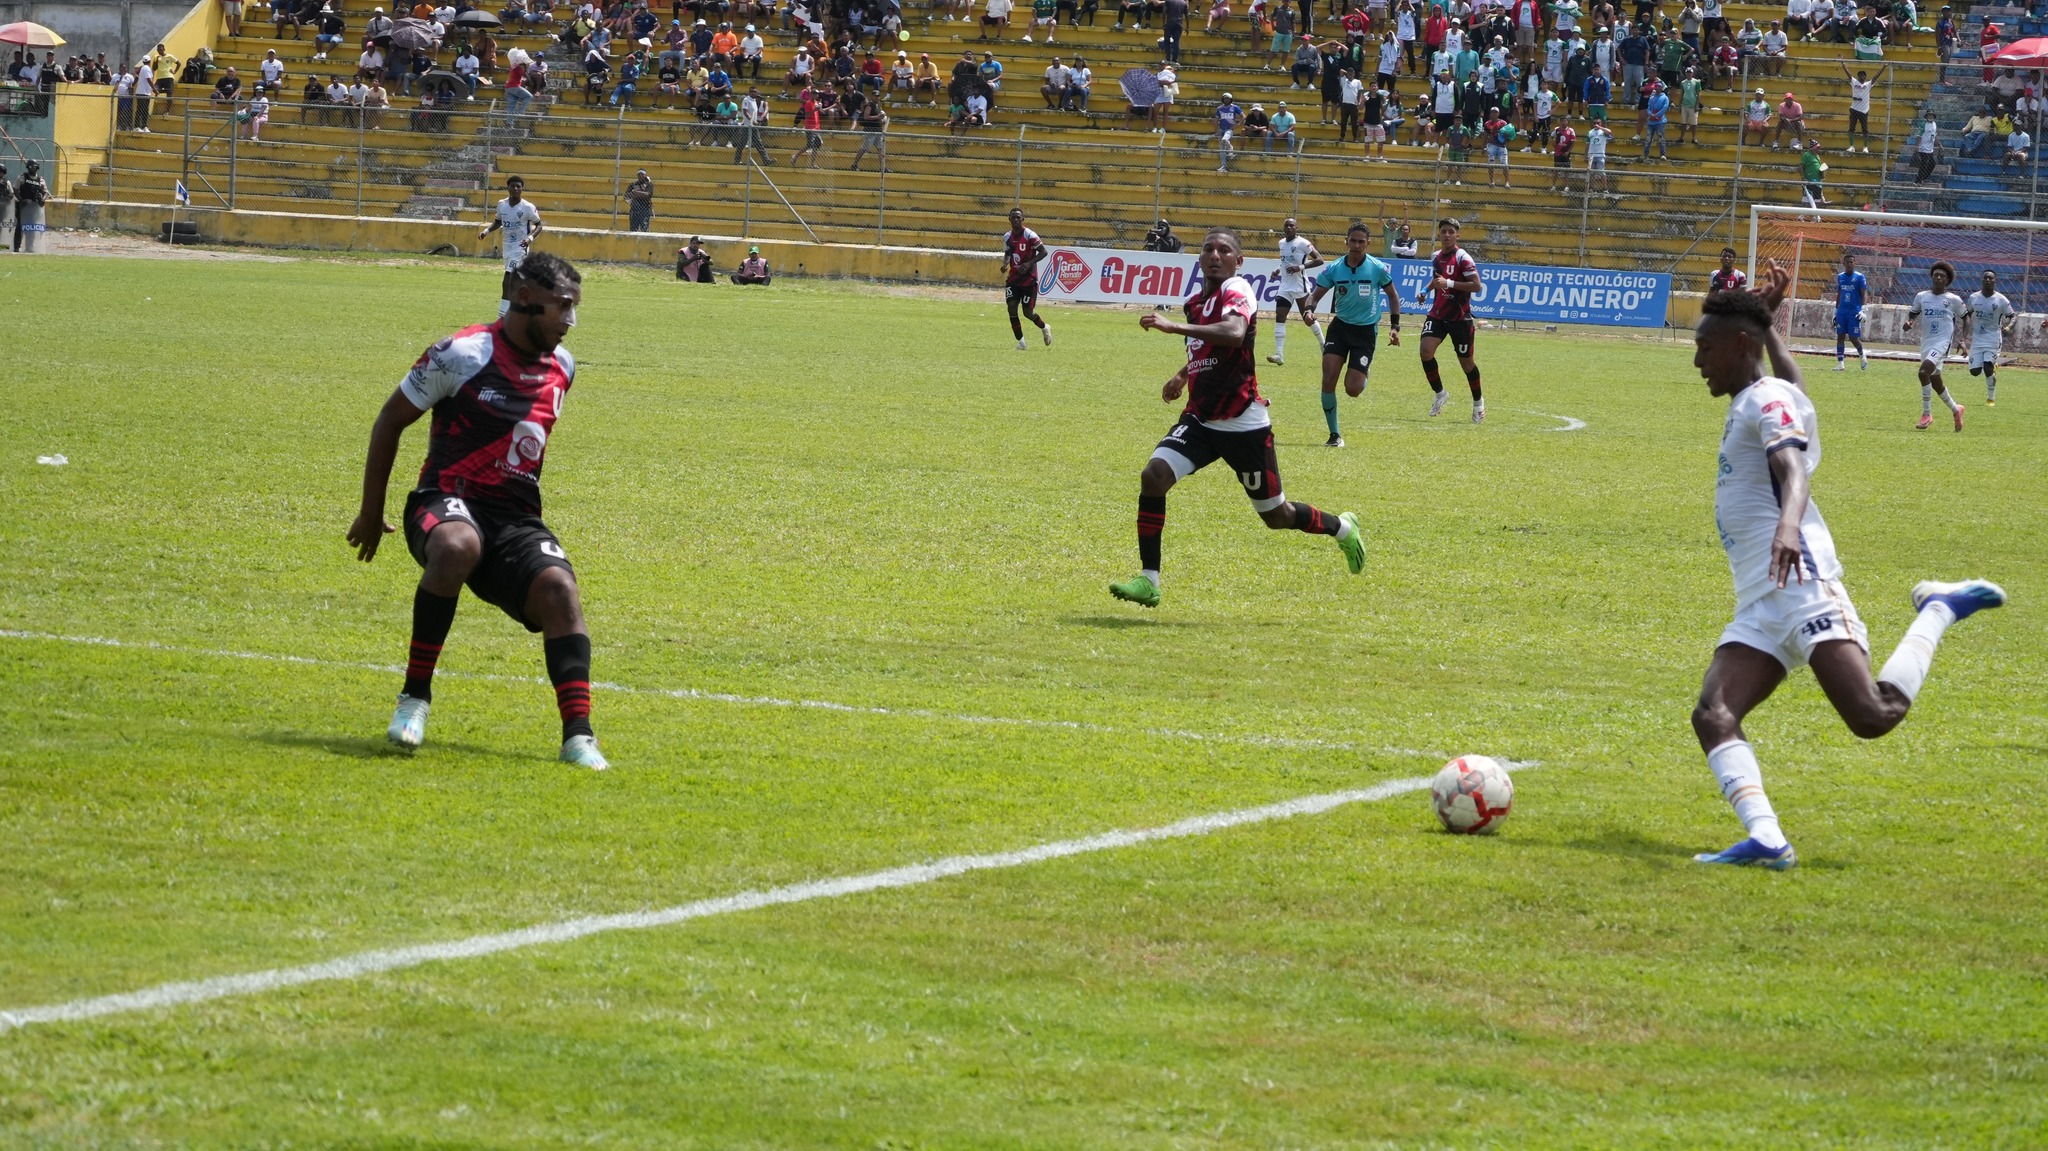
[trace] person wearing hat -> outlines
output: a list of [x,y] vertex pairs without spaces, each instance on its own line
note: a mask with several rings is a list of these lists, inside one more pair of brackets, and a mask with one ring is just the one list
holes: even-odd
[[45,227],[44,220],[44,205],[48,197],[48,188],[39,173],[39,163],[34,159],[25,162],[23,177],[13,190],[14,210],[13,247],[16,252],[36,253],[42,251]]
[[1179,253],[1184,249],[1184,242],[1172,232],[1171,225],[1167,219],[1161,218],[1145,235],[1142,247],[1146,252]]
[[650,230],[653,209],[654,187],[648,172],[644,169],[639,169],[635,178],[625,189],[629,210],[629,231],[645,232]]
[[1945,64],[1950,61],[1957,39],[1957,30],[1951,6],[1942,5],[1935,27],[1938,59]]
[[676,279],[683,282],[714,283],[711,256],[702,246],[701,237],[692,235],[685,247],[678,249],[675,270]]
[[927,102],[935,104],[941,83],[936,65],[927,53],[920,53],[914,69],[911,91],[911,100],[915,103],[920,96],[925,97]]
[[1219,164],[1218,172],[1228,172],[1228,165],[1235,152],[1233,136],[1244,125],[1245,113],[1241,106],[1236,103],[1231,93],[1225,92],[1222,96],[1215,114],[1215,119],[1218,142]]
[[745,35],[739,40],[739,62],[734,71],[735,78],[759,79],[765,50],[765,42],[751,23],[745,26]]
[[1803,106],[1797,100],[1794,93],[1787,91],[1777,109],[1777,122],[1769,148],[1774,151],[1778,149],[1780,141],[1789,130],[1791,134],[1794,148],[1800,147],[1805,134]]
[[[1756,88],[1742,110],[1742,144],[1764,145],[1769,131],[1769,122],[1771,107],[1766,97],[1765,88]],[[1750,138],[1753,133],[1755,137],[1753,143]]]
[[755,245],[749,247],[747,256],[732,275],[732,282],[737,285],[750,285],[767,286],[771,283],[772,272],[768,262],[761,256],[759,247]]

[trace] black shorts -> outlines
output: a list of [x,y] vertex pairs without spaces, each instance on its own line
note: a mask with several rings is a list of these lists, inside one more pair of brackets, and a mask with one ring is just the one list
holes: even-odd
[[1038,279],[1034,276],[1029,280],[1021,283],[1015,282],[1005,283],[1004,296],[1006,306],[1014,306],[1022,308],[1034,308],[1038,295]]
[[458,521],[472,525],[482,538],[484,552],[466,584],[477,597],[496,606],[531,632],[540,632],[540,626],[526,618],[524,609],[531,585],[546,569],[557,568],[575,574],[557,538],[538,516],[493,515],[473,508],[467,499],[429,490],[409,493],[404,510],[404,531],[409,552],[424,568],[428,534],[443,522]]
[[1232,469],[1253,505],[1261,514],[1285,503],[1271,427],[1239,432],[1214,431],[1191,414],[1185,414],[1155,449],[1154,459],[1166,452],[1186,462],[1184,468],[1171,458],[1166,461],[1179,478],[1192,473],[1221,458]]
[[1334,318],[1327,327],[1323,348],[1324,356],[1342,356],[1346,358],[1349,369],[1368,374],[1377,348],[1377,325],[1356,325]]
[[1446,134],[1457,118],[1457,113],[1435,113],[1433,120],[1436,132],[1440,135]]
[[1436,338],[1452,342],[1456,355],[1467,358],[1472,354],[1474,335],[1474,322],[1470,319],[1444,319],[1426,317],[1420,335],[1422,339]]

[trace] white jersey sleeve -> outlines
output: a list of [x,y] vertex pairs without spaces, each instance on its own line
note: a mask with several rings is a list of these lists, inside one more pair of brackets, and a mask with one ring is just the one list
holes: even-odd
[[418,409],[425,411],[456,393],[462,386],[489,365],[495,351],[490,327],[483,327],[472,331],[456,334],[442,340],[426,350],[399,384],[399,391]]
[[[1776,589],[1769,572],[1771,549],[1780,514],[1779,491],[1770,470],[1770,456],[1781,451],[1796,451],[1809,477],[1817,468],[1821,453],[1815,409],[1804,392],[1784,380],[1766,377],[1737,394],[1731,401],[1720,450],[1715,501],[1716,523],[1730,567],[1739,606],[1748,604]],[[1800,523],[1801,566],[1808,579],[1840,579],[1841,571],[1830,534],[1814,499],[1809,498]]]

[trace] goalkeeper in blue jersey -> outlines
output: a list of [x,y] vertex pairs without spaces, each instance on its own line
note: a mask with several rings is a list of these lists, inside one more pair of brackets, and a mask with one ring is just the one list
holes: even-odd
[[1867,371],[1868,361],[1862,340],[1862,318],[1868,287],[1866,276],[1856,269],[1854,253],[1845,252],[1841,259],[1842,270],[1835,278],[1837,297],[1835,320],[1837,371],[1846,371],[1845,341],[1854,344],[1863,369]]

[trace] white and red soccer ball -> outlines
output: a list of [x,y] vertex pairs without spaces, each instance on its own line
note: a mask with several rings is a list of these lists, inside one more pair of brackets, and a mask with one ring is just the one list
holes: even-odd
[[1508,771],[1501,763],[1487,756],[1462,756],[1447,763],[1434,778],[1430,789],[1436,814],[1447,831],[1459,834],[1479,834],[1496,832],[1509,816],[1513,801],[1513,785]]

